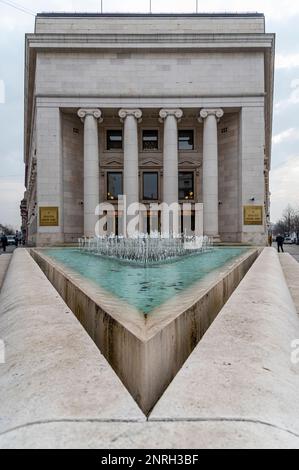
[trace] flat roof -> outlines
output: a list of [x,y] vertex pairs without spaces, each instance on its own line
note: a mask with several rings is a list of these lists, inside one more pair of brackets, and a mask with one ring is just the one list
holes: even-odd
[[235,12],[211,13],[86,13],[57,12],[40,12],[42,13],[37,13],[36,17],[57,17],[70,18],[74,17],[78,18],[83,17],[118,17],[122,18],[131,17],[162,17],[160,18],[169,17],[174,17],[172,18],[181,17],[193,18],[204,17],[218,17],[223,18],[227,17],[229,18],[234,17],[238,18],[247,17],[259,17],[264,18],[264,13],[252,12],[239,13]]

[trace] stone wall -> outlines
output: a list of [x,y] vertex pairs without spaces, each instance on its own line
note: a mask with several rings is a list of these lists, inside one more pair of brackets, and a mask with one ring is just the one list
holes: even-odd
[[63,205],[64,209],[64,239],[66,243],[77,242],[78,238],[83,235],[83,203],[84,199],[83,192],[83,125],[77,115],[62,113],[62,135],[63,157],[63,195],[64,201]]
[[[41,207],[54,206],[59,208],[59,225],[54,227],[38,227],[38,235],[35,242],[40,245],[55,243],[63,243],[64,239],[63,226],[64,228],[63,193],[63,166],[62,153],[61,130],[61,116],[59,108],[51,108],[39,107],[36,112],[36,147],[37,169],[37,205],[36,212]],[[38,222],[39,217],[37,213]]]
[[240,137],[239,142],[240,146],[239,150],[240,154],[239,179],[241,190],[240,195],[241,209],[239,219],[241,223],[240,230],[241,234],[240,241],[259,245],[266,245],[266,214],[264,211],[263,226],[248,225],[244,225],[242,209],[243,205],[259,205],[264,207],[265,203],[264,163],[264,158],[262,157],[265,153],[265,131],[264,106],[256,107],[243,107],[240,114]]
[[89,52],[81,51],[80,54],[71,51],[65,52],[56,52],[38,52],[36,66],[36,95],[42,95],[85,96],[122,97],[126,96],[135,97],[145,96],[150,97],[163,96],[200,96],[256,94],[264,93],[264,57],[262,52],[190,52],[186,53],[178,51],[146,52],[111,52],[107,51]]
[[219,147],[218,161],[219,165],[218,169],[219,183],[219,229],[221,241],[234,242],[240,241],[238,236],[240,207],[240,198],[239,193],[240,189],[239,174],[240,157],[238,145],[239,141],[239,116],[237,112],[233,114],[224,114],[218,126],[218,133]]

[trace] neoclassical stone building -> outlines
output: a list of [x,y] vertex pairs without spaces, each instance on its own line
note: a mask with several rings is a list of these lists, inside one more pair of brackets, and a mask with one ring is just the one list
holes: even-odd
[[126,194],[128,201],[140,200],[147,208],[151,202],[203,202],[204,232],[223,241],[265,244],[269,206],[269,180],[273,94],[274,47],[275,35],[265,33],[265,17],[261,14],[154,14],[148,15],[126,14],[37,14],[34,34],[26,35],[25,96],[25,156],[29,241],[38,245],[75,242],[79,236],[92,234],[95,220],[94,211],[96,204],[106,201],[116,205],[119,194]]

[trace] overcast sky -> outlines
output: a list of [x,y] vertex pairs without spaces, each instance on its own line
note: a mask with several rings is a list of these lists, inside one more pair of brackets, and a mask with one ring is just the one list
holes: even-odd
[[[248,12],[256,11],[266,13],[266,31],[277,33],[276,52],[275,97],[271,181],[272,204],[271,209],[271,220],[275,222],[280,216],[283,209],[288,203],[299,206],[299,120],[298,116],[299,94],[299,1],[291,0],[228,0],[224,1],[214,0],[204,1],[198,0],[199,12]],[[0,0],[0,130],[1,134],[0,145],[0,223],[12,225],[16,227],[20,226],[19,206],[24,190],[23,141],[23,75],[24,53],[24,33],[34,31],[34,13],[43,11],[96,12],[100,10],[100,0]],[[147,12],[149,8],[149,0],[103,0],[104,12]],[[196,0],[152,0],[152,12],[195,12]],[[3,3],[18,4],[31,14],[22,12]]]

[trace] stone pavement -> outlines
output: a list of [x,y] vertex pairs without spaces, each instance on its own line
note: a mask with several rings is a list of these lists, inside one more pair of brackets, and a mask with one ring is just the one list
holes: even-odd
[[[285,244],[284,247],[284,251],[291,254],[295,259],[298,263],[299,261],[299,245],[291,244]],[[274,246],[276,247],[276,243]]]

